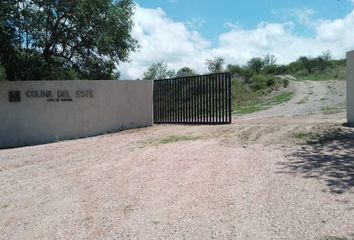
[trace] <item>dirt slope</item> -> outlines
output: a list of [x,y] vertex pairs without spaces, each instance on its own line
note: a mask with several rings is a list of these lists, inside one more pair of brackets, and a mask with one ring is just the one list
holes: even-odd
[[339,112],[345,110],[346,102],[346,81],[340,80],[333,80],[331,81],[291,81],[287,91],[292,91],[295,95],[290,101],[281,105],[275,106],[269,109],[244,116],[244,118],[275,117],[273,116],[288,116],[311,113],[328,112]]

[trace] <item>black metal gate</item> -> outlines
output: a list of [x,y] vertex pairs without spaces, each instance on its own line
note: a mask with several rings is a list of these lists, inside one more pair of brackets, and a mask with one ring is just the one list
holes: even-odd
[[213,74],[178,78],[161,80],[154,80],[154,121],[156,124],[167,123],[200,124],[228,124],[232,122],[231,97],[231,76],[227,73],[221,73],[217,74]]

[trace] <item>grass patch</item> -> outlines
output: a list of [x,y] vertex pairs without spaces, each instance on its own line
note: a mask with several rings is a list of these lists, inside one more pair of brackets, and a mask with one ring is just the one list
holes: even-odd
[[244,105],[234,107],[236,109],[233,113],[233,114],[240,115],[244,115],[268,109],[273,106],[275,105],[279,105],[288,101],[291,100],[294,95],[294,92],[285,92],[278,94],[267,99],[258,99],[254,101],[250,101],[250,102]]
[[172,135],[174,136],[169,136],[166,138],[160,140],[159,143],[160,144],[167,144],[177,142],[183,141],[187,141],[196,140],[197,138],[198,137],[182,136],[176,136]]
[[326,236],[326,237],[319,239],[322,240],[347,240],[349,239],[345,237],[331,236]]
[[5,205],[1,205],[0,208],[0,209],[4,209],[9,207],[9,205],[7,204],[3,204]]
[[346,79],[345,74],[346,70],[346,66],[336,65],[327,68],[321,71],[317,71],[311,74],[309,74],[305,71],[299,71],[293,74],[297,79],[302,80],[322,81],[331,80],[342,80]]
[[335,114],[340,112],[340,109],[333,107],[325,106],[327,107],[322,107],[321,110],[323,114]]
[[261,105],[263,104],[253,104],[255,105],[249,104],[251,105],[241,106],[237,109],[237,110],[233,112],[233,114],[240,115],[244,115],[249,114],[263,110],[266,110],[267,108],[268,107]]
[[308,102],[309,98],[307,96],[305,97],[300,101],[295,104],[304,104]]
[[343,128],[338,127],[334,127],[326,130],[322,130],[318,132],[299,132],[294,134],[293,137],[300,141],[300,144],[313,145],[319,145],[324,146],[334,142],[335,141],[353,141],[354,139],[353,132],[349,132],[344,130]]
[[149,139],[139,142],[139,148],[144,148],[148,146],[157,146],[161,144],[166,144],[178,142],[185,141],[190,141],[195,140],[200,138],[200,137],[182,136],[178,136],[172,135],[162,139]]
[[294,136],[295,138],[301,140],[305,140],[309,135],[309,133],[299,132],[300,133],[296,133]]
[[294,92],[285,92],[275,96],[272,103],[274,104],[272,105],[277,105],[287,102],[292,99],[293,95],[294,97]]

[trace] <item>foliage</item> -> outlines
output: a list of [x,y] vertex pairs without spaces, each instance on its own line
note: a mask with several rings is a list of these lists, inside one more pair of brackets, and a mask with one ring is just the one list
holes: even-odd
[[264,65],[267,66],[275,66],[277,61],[277,58],[273,55],[272,55],[269,53],[265,55],[263,61]]
[[252,58],[249,62],[248,60],[247,66],[250,70],[258,74],[262,71],[265,65],[264,61],[260,58]]
[[329,50],[324,52],[323,52],[321,56],[319,57],[321,58],[326,62],[330,62],[332,59],[332,55],[330,51]]
[[176,136],[172,135],[160,140],[159,143],[162,144],[166,144],[178,142],[185,141],[190,141],[198,139],[196,137],[184,136]]
[[250,80],[250,85],[252,89],[257,90],[265,89],[267,86],[267,77],[264,75],[258,74],[256,74],[252,76]]
[[210,73],[219,73],[224,71],[224,67],[225,59],[220,57],[217,57],[213,59],[207,59],[205,63]]
[[249,84],[252,89],[256,91],[259,90],[270,88],[273,89],[277,89],[279,86],[281,81],[282,80],[272,75],[260,74],[254,74],[250,79]]
[[188,67],[185,67],[181,68],[181,69],[177,71],[176,76],[177,77],[185,77],[197,75],[197,73],[192,69]]
[[229,64],[226,68],[226,72],[230,73],[232,77],[237,77],[242,75],[243,71],[242,67],[238,66],[240,65],[235,65]]
[[1,65],[0,66],[0,81],[3,80],[7,79],[6,78],[6,75],[4,67]]
[[132,18],[134,5],[133,0],[120,0],[116,1],[106,0],[80,0],[74,1],[64,0],[60,1],[46,0],[20,0],[16,1],[10,0],[1,0],[0,5],[0,54],[1,62],[6,70],[8,80],[77,79],[111,79],[116,77],[114,71],[117,63],[128,60],[129,53],[136,50],[137,43],[130,35],[133,24]]
[[176,74],[175,73],[173,70],[169,70],[167,64],[166,64],[162,62],[157,62],[159,63],[152,64],[144,74],[143,79],[146,80],[155,80],[171,78],[175,77]]
[[331,56],[329,52],[325,52],[320,56],[315,58],[307,57],[301,57],[296,61],[290,64],[286,67],[285,65],[286,70],[281,72],[285,74],[290,74],[301,80],[322,80],[341,79],[345,79],[345,64],[346,66],[345,60],[331,60]]

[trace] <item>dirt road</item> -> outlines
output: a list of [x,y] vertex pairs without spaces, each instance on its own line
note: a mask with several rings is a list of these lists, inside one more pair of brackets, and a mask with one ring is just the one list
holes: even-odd
[[336,81],[291,81],[287,91],[294,92],[294,97],[290,101],[263,111],[258,112],[245,116],[245,118],[256,118],[280,116],[287,116],[304,114],[315,113],[333,113],[345,111],[346,103],[346,81]]
[[[345,121],[345,113],[341,110],[335,113],[323,112],[295,116],[291,114],[268,118],[270,109],[249,119],[235,119],[233,125],[215,126],[197,126],[163,125],[91,138],[9,150],[0,150],[0,239],[300,239],[326,239],[331,236],[354,239],[354,130],[341,126]],[[320,144],[309,144],[305,141],[311,133]],[[325,97],[315,96],[320,99]]]

